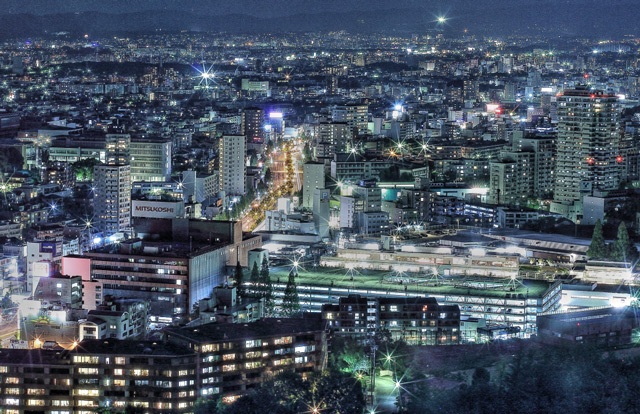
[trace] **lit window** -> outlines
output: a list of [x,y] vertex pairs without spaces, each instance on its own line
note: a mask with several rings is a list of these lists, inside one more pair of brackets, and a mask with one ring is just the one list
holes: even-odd
[[76,390],[78,396],[99,396],[99,390],[95,389],[78,389],[80,390]]
[[79,374],[89,375],[90,374],[96,375],[99,374],[99,369],[97,368],[79,368],[78,371]]

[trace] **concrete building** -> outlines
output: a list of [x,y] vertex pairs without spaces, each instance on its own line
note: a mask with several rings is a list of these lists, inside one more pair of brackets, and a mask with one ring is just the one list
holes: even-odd
[[513,205],[525,205],[528,198],[532,197],[534,193],[534,154],[530,152],[524,152],[502,151],[500,155],[501,162],[490,162],[490,198],[492,202],[496,204]]
[[411,345],[445,345],[458,344],[460,340],[460,308],[456,305],[439,305],[436,299],[422,297],[392,298],[365,297],[358,295],[350,295],[346,297],[341,297],[338,304],[329,304],[322,306],[322,315],[335,335],[355,337],[365,339],[370,335],[381,329],[390,331],[393,340],[402,340]]
[[246,138],[242,135],[225,135],[220,139],[219,150],[219,182],[220,180],[219,190],[224,191],[227,196],[241,196],[245,194],[246,174],[245,166],[246,150]]
[[379,211],[363,211],[357,213],[357,233],[368,236],[379,236],[388,233],[389,229],[389,215],[387,212]]
[[127,231],[130,229],[131,221],[131,193],[132,189],[131,174],[131,167],[128,165],[98,165],[94,167],[95,186],[94,205],[96,220],[96,226],[99,230],[108,235],[118,232]]
[[337,153],[343,153],[347,151],[348,145],[352,142],[353,136],[353,131],[346,122],[322,122],[314,126],[313,150],[314,154],[317,159],[331,159]]
[[[209,324],[200,326],[196,329],[190,328],[169,328],[165,331],[168,342],[190,349],[196,350],[199,362],[194,387],[199,395],[204,396],[222,394],[224,402],[232,402],[258,384],[286,370],[295,372],[304,376],[321,371],[327,366],[327,346],[325,324],[318,315],[308,315],[299,319],[282,318],[274,319],[266,318],[256,322],[237,324]],[[264,350],[268,346],[269,350],[265,356]]]
[[306,162],[303,167],[303,194],[302,207],[312,209],[313,207],[313,199],[315,190],[318,189],[325,188],[325,164]]
[[328,237],[329,233],[330,205],[330,191],[323,188],[316,188],[313,197],[313,212],[314,222],[317,233],[320,238]]
[[106,153],[106,163],[110,165],[120,165],[129,164],[131,157],[130,150],[131,136],[128,134],[106,134],[104,138],[104,142]]
[[621,138],[620,123],[620,108],[617,97],[600,91],[592,91],[585,87],[578,87],[573,90],[568,90],[557,98],[559,119],[558,128],[556,170],[556,182],[554,196],[554,201],[551,205],[551,212],[556,212],[574,221],[580,220],[582,213],[582,202],[584,195],[590,195],[595,190],[608,190],[617,189],[620,181],[620,167],[619,154]]
[[266,231],[275,232],[280,232],[302,234],[316,234],[316,227],[312,216],[295,213],[288,214],[279,210],[266,210],[265,215]]
[[521,131],[514,131],[513,144],[513,150],[519,152],[533,152],[533,193],[536,198],[548,198],[554,189],[555,181],[556,141],[556,137],[543,135],[527,136],[526,137],[521,134],[516,134]]
[[599,346],[612,346],[628,344],[632,342],[632,334],[639,326],[635,308],[623,307],[621,308],[610,308],[590,309],[571,312],[542,315],[538,316],[538,334],[542,342],[554,344],[583,344],[587,343]]
[[189,326],[211,323],[245,323],[259,321],[264,315],[264,299],[248,298],[239,297],[237,294],[237,287],[216,287],[213,291],[212,297],[201,299],[198,303],[198,310],[199,318],[189,323]]
[[346,123],[351,130],[354,136],[366,134],[368,130],[368,105],[350,104],[348,105],[334,106],[331,113],[333,122],[341,122]]
[[521,228],[524,224],[537,221],[541,215],[539,210],[530,209],[525,207],[515,208],[498,207],[496,210],[496,214],[494,223],[501,228]]
[[130,157],[129,163],[131,167],[131,182],[141,181],[164,182],[171,179],[171,171],[172,149],[170,141],[161,139],[151,139],[135,138],[129,143],[130,147],[129,151]]
[[191,413],[197,398],[221,395],[224,403],[230,403],[260,384],[287,369],[305,376],[322,371],[326,366],[327,348],[324,324],[320,318],[294,319],[279,318],[244,324],[210,324],[192,328],[172,328],[166,332],[167,341],[137,341],[110,339],[84,340],[69,350],[47,349],[5,349],[0,356],[0,368],[3,372],[3,378],[10,378],[11,390],[2,397],[2,405],[6,413],[58,412],[56,414],[93,413],[105,406],[122,412],[129,404],[146,412],[161,413]]
[[172,243],[149,242],[133,239],[120,243],[117,250],[109,248],[89,252],[82,256],[68,256],[63,259],[62,270],[64,274],[82,276],[83,281],[101,281],[103,294],[121,298],[147,300],[151,302],[150,315],[150,322],[161,325],[173,323],[187,316],[196,302],[210,294],[213,288],[223,283],[230,252],[225,242],[206,247],[196,243],[194,250],[190,250],[188,245]]
[[260,144],[264,143],[265,137],[265,114],[263,110],[259,108],[253,107],[243,109],[242,112],[241,128],[242,132],[247,138],[247,143],[256,143]]
[[37,286],[40,279],[50,277],[60,264],[61,258],[63,254],[61,241],[52,240],[48,241],[35,241],[26,243],[26,293],[33,294]]

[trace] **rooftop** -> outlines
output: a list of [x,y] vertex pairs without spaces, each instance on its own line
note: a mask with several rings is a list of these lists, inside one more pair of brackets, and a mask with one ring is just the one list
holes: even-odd
[[284,335],[294,335],[320,331],[324,330],[324,322],[313,314],[303,318],[265,318],[255,322],[240,324],[232,323],[222,324],[212,323],[203,325],[193,328],[188,328],[170,327],[165,330],[168,334],[183,337],[192,341],[201,342],[232,341],[237,340]]
[[[503,298],[507,295],[517,295],[521,294],[525,297],[541,298],[551,285],[547,281],[525,279],[521,283],[517,281],[511,284],[513,291],[506,287],[510,279],[500,278],[488,278],[468,276],[457,276],[438,279],[441,284],[404,284],[384,280],[388,277],[399,277],[396,273],[392,272],[365,270],[352,270],[341,268],[319,268],[312,270],[298,269],[297,285],[322,286],[351,289],[356,293],[364,293],[368,290],[378,290],[404,292],[414,293],[420,295],[443,295],[450,294],[480,296],[497,297]],[[290,268],[280,267],[271,268],[270,274],[272,282],[276,284],[279,279],[281,284],[286,284]],[[418,279],[420,275],[406,274],[406,276]],[[461,286],[465,282],[473,285],[473,287]],[[492,286],[500,286],[493,289]]]
[[165,342],[159,342],[131,340],[105,339],[96,339],[94,340],[84,340],[70,353],[85,354],[113,354],[142,355],[165,356],[176,356],[193,354],[188,348]]

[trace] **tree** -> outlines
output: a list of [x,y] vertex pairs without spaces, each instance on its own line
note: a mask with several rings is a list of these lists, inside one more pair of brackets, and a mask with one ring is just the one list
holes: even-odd
[[15,147],[8,146],[0,147],[0,172],[5,172],[9,173],[22,169],[24,160],[22,155],[20,151]]
[[254,262],[251,273],[250,279],[254,296],[259,297],[257,298],[263,297],[263,287],[260,278],[260,274],[258,269],[257,262]]
[[289,274],[289,277],[285,288],[283,301],[282,304],[282,313],[287,317],[291,317],[295,315],[299,312],[300,308],[299,299],[295,279],[298,273],[295,273],[295,269],[292,269]]
[[600,259],[608,257],[608,250],[603,235],[603,230],[601,221],[598,219],[595,226],[592,236],[591,243],[586,253],[589,258],[593,258]]
[[306,380],[293,371],[286,371],[273,379],[257,387],[250,393],[244,396],[224,410],[224,414],[251,414],[255,413],[290,414],[317,412],[339,414],[362,414],[366,405],[360,381],[352,375],[332,370],[328,370],[323,373],[310,375]]
[[273,289],[270,277],[269,268],[267,257],[264,257],[261,265],[260,274],[259,278],[262,285],[264,294],[265,302],[265,313],[269,314],[272,313],[274,305],[273,296]]
[[241,266],[239,261],[237,261],[237,263],[235,271],[235,276],[236,284],[238,291],[239,294],[245,293],[243,291],[244,276],[242,266]]
[[224,410],[221,407],[221,400],[219,396],[211,399],[205,398],[201,398],[196,401],[194,405],[194,414],[215,414],[220,413]]
[[267,168],[264,175],[264,180],[267,185],[270,183],[271,183],[273,174],[270,168]]
[[490,373],[486,368],[482,367],[479,367],[475,369],[472,379],[472,385],[477,386],[475,385],[489,384],[491,377]]
[[614,260],[627,261],[633,261],[637,255],[637,250],[630,241],[628,232],[625,223],[621,222],[618,228],[617,239],[613,246],[610,257]]
[[0,308],[4,310],[5,309],[11,308],[15,306],[10,297],[9,292],[7,292],[0,302]]
[[92,158],[87,158],[74,162],[71,167],[73,174],[75,174],[77,181],[93,181],[94,177],[94,167],[100,163],[98,159]]

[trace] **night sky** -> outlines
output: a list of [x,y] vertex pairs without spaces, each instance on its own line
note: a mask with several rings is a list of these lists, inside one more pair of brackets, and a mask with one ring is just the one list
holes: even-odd
[[[446,31],[456,35],[468,29],[471,33],[503,35],[518,32],[529,34],[545,34],[565,36],[605,37],[640,36],[640,0],[364,0],[108,0],[3,0],[0,9],[0,37],[25,36],[62,31],[76,32],[141,31],[159,28],[164,30],[229,31],[263,32],[276,30],[293,32],[338,30],[378,32],[418,32],[431,27],[438,16],[447,16]],[[115,17],[116,14],[129,14],[127,18]],[[84,15],[68,15],[80,12]]]
[[[463,10],[471,10],[481,8],[510,8],[515,11],[520,7],[533,6],[561,11],[589,8],[591,4],[605,4],[609,7],[632,6],[640,6],[640,1],[634,0],[465,0],[297,0],[139,0],[3,0],[0,13],[22,13],[45,14],[91,11],[114,13],[122,13],[149,10],[190,10],[199,11],[209,14],[223,14],[236,13],[267,17],[273,17],[301,13],[335,12],[359,10],[413,8],[419,8],[431,11],[436,14],[448,11]],[[636,8],[635,14],[640,14]]]

